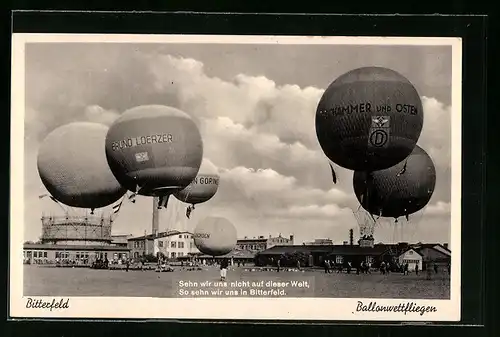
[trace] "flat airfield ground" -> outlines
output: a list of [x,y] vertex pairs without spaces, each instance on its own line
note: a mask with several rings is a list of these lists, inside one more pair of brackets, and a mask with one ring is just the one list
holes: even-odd
[[[241,289],[245,289],[247,297],[316,297],[339,298],[379,298],[418,299],[450,299],[450,277],[445,270],[433,275],[428,281],[425,273],[405,275],[394,273],[383,275],[376,271],[371,274],[337,273],[325,274],[323,270],[291,271],[250,271],[251,267],[236,267],[229,270],[227,276],[227,287],[222,287],[215,285],[219,280],[219,269],[215,267],[206,267],[202,270],[192,271],[177,269],[173,272],[165,272],[159,273],[152,271],[97,270],[88,268],[61,268],[24,265],[24,296],[58,296],[153,297],[223,297],[235,295],[224,291],[233,289],[241,291],[238,295],[242,296]],[[273,296],[254,294],[250,296],[250,289],[274,290],[285,290]],[[283,287],[284,282],[305,281],[310,287]],[[267,282],[280,282],[280,286],[266,285]],[[190,293],[186,296],[181,295],[181,289]],[[223,291],[217,295],[212,295],[218,289]],[[191,291],[196,292],[191,296]]]

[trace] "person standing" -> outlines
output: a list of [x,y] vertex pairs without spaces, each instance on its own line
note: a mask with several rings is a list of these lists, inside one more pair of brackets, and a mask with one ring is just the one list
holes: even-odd
[[227,259],[225,258],[223,258],[220,263],[220,273],[221,281],[225,281],[226,280],[228,264],[229,264]]
[[426,279],[428,280],[432,279],[431,278],[432,273],[431,266],[430,262],[427,262],[426,265]]
[[415,272],[418,277],[419,274],[419,264],[417,263],[415,267]]
[[277,261],[277,271],[279,274],[281,263],[281,259],[280,257]]

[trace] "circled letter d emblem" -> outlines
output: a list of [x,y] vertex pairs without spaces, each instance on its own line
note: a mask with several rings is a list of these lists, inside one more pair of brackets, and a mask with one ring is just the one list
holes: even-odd
[[388,140],[388,135],[386,131],[382,130],[374,130],[376,131],[372,132],[369,139],[371,144],[372,145],[376,147],[380,147],[385,146]]

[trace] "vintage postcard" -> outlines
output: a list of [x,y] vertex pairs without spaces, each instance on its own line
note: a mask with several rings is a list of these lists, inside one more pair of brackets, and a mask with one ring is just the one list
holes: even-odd
[[461,260],[461,96],[462,41],[458,38],[338,37],[186,35],[139,35],[13,34],[12,55],[10,278],[10,317],[261,320],[460,321]]

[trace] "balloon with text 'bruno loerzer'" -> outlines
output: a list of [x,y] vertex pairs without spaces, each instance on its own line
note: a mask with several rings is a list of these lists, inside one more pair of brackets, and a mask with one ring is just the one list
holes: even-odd
[[184,112],[172,107],[157,105],[146,105],[132,108],[124,112],[110,127],[106,139],[106,154],[109,166],[118,181],[129,190],[140,195],[156,197],[160,198],[159,207],[165,206],[170,195],[188,186],[196,176],[200,167],[203,155],[203,145],[201,135],[197,126],[190,116]]
[[189,185],[181,191],[174,193],[175,198],[185,203],[191,204],[188,209],[187,214],[188,219],[196,204],[204,203],[210,200],[216,193],[218,189],[220,177],[216,166],[207,159],[203,158],[200,169],[197,175]]
[[349,170],[370,171],[385,169],[395,165],[407,157],[413,150],[420,136],[423,125],[423,110],[421,100],[417,91],[410,81],[396,71],[380,67],[363,67],[345,73],[331,83],[322,96],[317,107],[316,116],[316,132],[319,143],[326,156],[334,163]]
[[373,172],[355,171],[353,177],[353,186],[355,194],[359,202],[364,209],[373,215],[377,216],[397,219],[402,216],[407,217],[423,209],[429,202],[434,192],[436,181],[436,172],[434,164],[431,158],[422,148],[417,145],[412,152],[405,160],[390,168]]
[[93,209],[108,206],[122,197],[126,191],[115,178],[108,165],[105,152],[105,141],[108,127],[102,124],[86,122],[76,122],[61,126],[51,132],[43,141],[38,151],[37,162],[38,171],[42,182],[52,197],[63,204],[72,207]]
[[200,252],[212,256],[219,256],[224,255],[232,251],[236,245],[237,237],[236,227],[227,219],[220,217],[207,217],[198,223],[194,231],[193,236],[195,245]]

